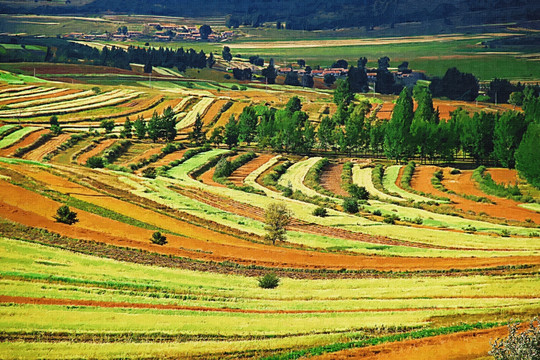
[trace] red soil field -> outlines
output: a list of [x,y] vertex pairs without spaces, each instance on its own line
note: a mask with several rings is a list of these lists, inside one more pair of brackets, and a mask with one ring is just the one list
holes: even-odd
[[362,348],[345,350],[313,357],[313,359],[352,359],[375,360],[403,360],[407,359],[422,360],[431,360],[435,359],[444,360],[474,360],[488,356],[488,351],[491,350],[490,342],[497,338],[508,336],[508,331],[507,327],[497,327],[497,328],[478,330],[405,341],[395,342]]
[[341,177],[343,169],[343,163],[329,163],[322,173],[320,179],[320,185],[325,189],[337,195],[345,196],[345,197],[349,196],[347,192],[341,187]]
[[32,144],[42,135],[49,132],[49,130],[47,129],[42,129],[44,130],[40,130],[32,132],[26,136],[22,139],[8,147],[1,149],[0,150],[0,156],[7,156],[11,155],[19,148],[28,146]]
[[500,217],[521,221],[525,221],[528,219],[532,219],[536,224],[540,224],[540,214],[538,213],[518,206],[519,202],[504,198],[488,195],[483,192],[476,186],[475,182],[472,178],[472,171],[468,170],[456,175],[445,174],[446,179],[442,183],[447,189],[452,190],[459,194],[462,193],[485,197],[496,203],[495,205],[491,204],[487,204],[486,206],[496,207]]
[[[215,167],[212,167],[207,171],[200,175],[199,178],[203,183],[211,186],[220,187],[226,187],[226,185],[221,184],[214,181],[213,178],[215,171]],[[236,159],[239,155],[235,155],[227,158],[228,161],[231,162]]]
[[61,134],[53,138],[41,146],[36,149],[29,152],[22,157],[25,159],[37,161],[40,161],[49,153],[53,151],[59,147],[63,143],[68,140],[72,136],[69,134]]
[[159,160],[151,164],[136,171],[137,174],[140,174],[147,167],[157,167],[155,168],[162,166],[167,165],[171,162],[176,160],[180,160],[188,149],[184,149],[168,154]]
[[86,164],[87,160],[92,157],[97,155],[101,152],[109,147],[114,143],[117,141],[114,139],[106,139],[99,143],[97,146],[90,150],[80,155],[77,159],[77,163],[81,165],[82,165]]
[[222,108],[228,101],[229,100],[216,100],[210,107],[202,119],[205,126],[207,126],[211,123],[214,118]]
[[253,159],[236,170],[229,176],[228,180],[232,182],[235,186],[244,186],[244,179],[251,173],[267,162],[274,157],[272,154],[260,154],[259,156]]
[[[167,234],[169,243],[164,246],[152,245],[149,240],[153,232],[96,215],[77,209],[79,222],[71,226],[55,222],[52,217],[61,204],[30,191],[0,180],[0,185],[5,191],[0,192],[0,211],[4,218],[29,226],[43,228],[69,237],[146,250],[162,254],[167,254],[209,261],[234,261],[241,264],[258,264],[263,266],[276,267],[318,268],[337,269],[346,268],[351,269],[410,270],[427,269],[474,268],[521,264],[540,264],[540,257],[502,257],[490,259],[471,258],[455,259],[434,258],[428,262],[413,258],[387,258],[372,256],[358,256],[322,253],[286,248],[251,242],[206,229],[193,226],[195,235],[202,240]],[[115,203],[111,197],[88,196],[93,194],[80,194],[82,187],[64,180],[64,184],[58,184],[68,187],[72,195],[83,196],[85,200],[104,201],[101,205],[114,211],[126,212],[128,216],[148,222],[160,220],[161,226],[166,226],[156,213],[119,200]],[[182,226],[174,225],[175,229],[187,233],[188,223],[183,222]],[[52,184],[53,178],[42,179],[48,184]],[[36,176],[41,179],[44,172]],[[175,219],[166,220],[175,223]]]
[[443,177],[442,185],[446,188],[454,191],[458,194],[470,194],[487,198],[495,202],[495,204],[484,203],[466,199],[460,196],[444,192],[434,188],[431,181],[434,172],[441,168],[434,166],[418,166],[415,170],[411,182],[411,187],[416,190],[437,196],[449,198],[453,202],[450,206],[466,211],[472,211],[478,214],[483,212],[490,217],[521,221],[532,218],[535,222],[540,223],[540,214],[531,211],[517,206],[519,203],[512,200],[504,199],[491,196],[485,194],[476,187],[471,177],[472,171],[462,171],[462,174],[454,175],[450,174],[451,168],[443,168]]
[[499,184],[510,184],[515,185],[518,181],[518,177],[517,170],[513,169],[497,168],[488,168],[487,171],[491,176],[494,181]]
[[243,102],[234,102],[232,106],[226,111],[222,114],[218,120],[211,129],[213,129],[219,126],[225,126],[229,120],[231,114],[234,114],[237,119],[240,113],[241,114],[244,108],[248,106],[250,104]]

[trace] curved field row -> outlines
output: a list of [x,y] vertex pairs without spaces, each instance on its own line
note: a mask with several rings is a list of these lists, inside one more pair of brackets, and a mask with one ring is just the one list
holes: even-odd
[[36,161],[41,161],[46,155],[55,150],[62,144],[70,138],[72,134],[61,134],[51,139],[41,146],[27,153],[23,157],[24,159]]
[[2,139],[0,141],[0,149],[5,149],[13,145],[25,137],[29,134],[36,131],[40,129],[41,128],[35,127],[24,127],[6,136]]
[[[415,243],[423,243],[435,245],[469,248],[500,249],[511,247],[533,250],[538,248],[537,242],[533,239],[523,238],[508,244],[507,239],[481,235],[477,235],[426,228],[417,228],[383,224],[360,217],[329,209],[328,212],[330,216],[322,218],[311,214],[317,206],[312,204],[287,198],[279,193],[266,189],[266,196],[244,192],[226,188],[212,188],[193,179],[186,174],[202,165],[209,159],[225,151],[219,149],[200,154],[167,172],[175,178],[180,180],[182,184],[204,189],[210,192],[229,197],[241,202],[264,208],[274,199],[285,202],[297,219],[311,223],[327,226],[339,227],[351,231],[379,236],[383,236]],[[451,216],[437,214],[418,209],[400,207],[375,201],[372,201],[373,206],[370,210],[381,209],[386,213],[393,214],[397,211],[407,211],[403,216],[415,217],[420,216],[429,224],[448,224],[460,229],[466,225],[476,226],[480,231],[498,231],[502,229],[529,234],[532,229],[505,226],[478,221],[458,219]]]
[[[21,102],[18,102],[14,104],[6,105],[11,109],[27,107],[61,102],[63,101],[70,100],[87,97],[95,93],[91,90],[87,90],[89,91],[85,91],[69,92],[68,94],[59,96],[49,97]],[[63,89],[65,93],[66,89]]]
[[217,127],[222,126],[224,127],[227,123],[228,122],[231,115],[235,115],[236,118],[243,112],[244,108],[248,106],[249,104],[250,103],[234,101],[231,107],[226,111],[222,113],[218,120],[216,122],[209,130],[212,130]]
[[[52,99],[50,94],[44,93],[39,93],[33,96],[23,97],[20,99],[15,99],[5,100],[1,102],[9,108],[17,107],[19,103],[24,102],[31,101],[35,101],[45,99]],[[58,92],[52,95],[57,96],[63,96],[71,94],[80,92],[80,90],[65,88]]]
[[487,168],[485,172],[489,173],[494,181],[499,184],[518,184],[518,174],[517,170],[513,169],[497,168]]
[[118,158],[115,162],[120,165],[127,165],[131,163],[136,163],[143,160],[147,159],[154,155],[160,154],[164,146],[148,143],[137,142],[130,146],[127,151]]
[[30,133],[26,136],[9,146],[0,150],[0,156],[9,156],[13,155],[18,148],[29,146],[39,139],[41,135],[51,132],[47,129],[43,129],[41,130],[37,130]]
[[176,124],[176,128],[179,130],[192,126],[195,121],[198,114],[202,118],[213,102],[214,102],[215,98],[203,97],[197,104],[193,106],[192,110],[181,120]]
[[290,187],[294,190],[298,190],[306,195],[314,197],[319,197],[324,196],[316,191],[308,187],[304,184],[304,180],[306,176],[308,171],[318,162],[323,159],[321,157],[313,157],[297,162],[288,168],[286,172],[282,175],[278,181],[278,184],[285,187]]
[[82,165],[86,164],[87,160],[92,157],[97,155],[109,147],[113,145],[116,141],[115,139],[105,139],[90,150],[78,156],[76,160],[78,164]]
[[224,105],[228,103],[229,100],[223,100],[217,99],[211,106],[206,113],[202,119],[205,125],[205,126],[209,126],[214,119],[223,107]]
[[12,117],[17,116],[24,117],[43,116],[51,114],[75,112],[104,107],[126,102],[137,97],[142,93],[125,90],[114,90],[110,92],[81,99],[77,99],[70,101],[64,101],[57,103],[41,105],[25,109],[25,113],[18,110],[5,110],[0,112],[0,117]]
[[25,97],[36,96],[34,95],[46,93],[52,91],[59,90],[55,88],[48,88],[38,87],[40,88],[35,88],[29,89],[22,91],[14,92],[2,95],[0,95],[0,101],[5,100],[13,99],[17,99]]
[[396,194],[406,199],[411,200],[417,202],[441,202],[431,198],[425,197],[420,195],[414,194],[403,189],[397,185],[398,178],[401,170],[404,167],[400,165],[394,165],[387,167],[384,173],[383,180],[383,187],[388,191]]
[[[150,343],[155,352],[144,350],[145,355],[183,357],[190,355],[242,354],[244,350],[263,349],[278,351],[343,342],[343,332],[367,331],[379,327],[431,325],[436,317],[459,318],[466,315],[488,316],[520,309],[538,310],[538,278],[533,276],[499,277],[494,276],[446,277],[376,278],[337,280],[298,280],[284,278],[276,290],[259,289],[255,278],[134,264],[78,254],[51,247],[0,238],[2,274],[10,275],[2,280],[2,296],[14,305],[1,308],[1,326],[8,333],[24,332],[38,336],[52,332],[67,332],[68,337],[90,333],[108,335],[136,332],[140,334],[170,334],[197,335],[196,341],[168,342],[164,348],[162,343]],[[81,354],[99,357],[121,349],[123,357],[143,351],[139,342],[110,343],[98,338],[88,343],[77,343],[7,342],[0,344],[2,350],[11,353],[39,354],[45,345],[50,357],[61,358],[66,354],[66,345],[70,356]],[[135,304],[130,310],[94,306],[111,301]],[[33,305],[26,305],[21,302],[33,302],[27,297],[46,298]],[[176,306],[194,307],[190,309],[172,309]],[[235,312],[220,309],[233,307]],[[338,312],[351,309],[359,312]],[[317,339],[306,338],[306,333]],[[320,313],[310,314],[311,309]]]
[[354,184],[365,187],[369,194],[377,197],[382,200],[393,201],[404,201],[404,199],[392,196],[378,190],[374,185],[372,181],[372,174],[373,168],[368,167],[362,168],[359,164],[354,164],[352,171],[352,179]]
[[[441,168],[433,166],[421,166],[416,168],[415,172],[411,181],[411,187],[419,191],[432,194],[436,196],[444,196],[450,199],[452,202],[451,206],[465,211],[479,214],[481,213],[494,218],[522,221],[530,219],[540,224],[540,215],[528,211],[520,208],[520,204],[514,201],[495,197],[484,194],[480,191],[475,196],[486,197],[495,203],[478,202],[464,198],[458,194],[466,194],[467,187],[459,184],[465,185],[463,181],[459,181],[459,175],[454,175],[450,174],[451,168],[443,168],[443,186],[448,186],[453,188],[457,195],[441,191],[433,187],[431,180],[434,172]],[[469,181],[473,181],[471,177]],[[475,184],[471,184],[473,188]]]
[[475,182],[472,178],[472,171],[462,171],[461,174],[453,175],[448,172],[444,174],[444,178],[442,184],[448,189],[460,194],[465,194],[488,198],[496,204],[477,204],[475,209],[471,209],[474,211],[483,211],[496,217],[502,217],[510,219],[514,219],[520,221],[525,221],[529,219],[533,220],[536,224],[540,224],[540,214],[519,206],[519,203],[513,200],[498,197],[486,194],[476,187]]
[[245,185],[243,180],[252,173],[258,169],[264,164],[274,157],[272,154],[261,154],[256,157],[232,172],[228,179],[230,181],[235,185],[240,187]]
[[47,91],[38,92],[21,96],[9,97],[4,99],[0,99],[0,103],[1,102],[8,108],[12,109],[21,107],[17,105],[21,102],[29,101],[35,99],[49,99],[54,96],[66,92],[66,89],[62,88],[48,88]]
[[346,197],[350,195],[343,189],[341,184],[342,180],[341,178],[343,170],[343,163],[329,163],[323,171],[320,176],[320,183],[321,187],[337,195]]
[[19,92],[36,88],[38,86],[32,85],[28,85],[30,86],[23,86],[11,87],[1,88],[0,91],[0,95],[6,94],[7,93]]
[[313,359],[322,360],[362,359],[367,360],[392,360],[417,359],[489,359],[488,353],[491,349],[491,344],[495,339],[508,336],[508,329],[506,326],[491,329],[471,331],[412,340],[396,342],[362,348],[338,351],[318,356],[314,356]]
[[12,124],[7,124],[9,125],[4,125],[0,127],[0,140],[3,136],[3,134],[4,134],[17,126],[18,125]]

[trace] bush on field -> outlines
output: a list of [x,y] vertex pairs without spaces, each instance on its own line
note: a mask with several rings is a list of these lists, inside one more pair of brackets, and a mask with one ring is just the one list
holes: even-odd
[[367,200],[369,196],[369,194],[365,187],[356,185],[357,184],[351,184],[348,189],[348,192],[350,196],[358,200]]
[[328,216],[328,212],[327,212],[326,208],[322,207],[318,207],[313,211],[313,215],[316,216],[320,217],[324,217]]
[[507,338],[497,339],[491,344],[492,348],[489,354],[497,360],[531,360],[540,359],[540,318],[537,317],[531,321],[528,329],[520,333],[519,332],[518,324],[511,324],[508,326],[509,330],[509,335]]
[[157,231],[158,232],[154,232],[151,238],[151,242],[154,244],[160,245],[162,246],[166,244],[167,244],[166,236]]
[[343,202],[343,209],[347,212],[353,214],[358,212],[358,201],[354,198],[346,198]]
[[272,273],[268,273],[263,276],[259,278],[258,279],[258,286],[264,289],[271,289],[276,288],[279,284],[280,280],[278,276],[276,274]]
[[55,221],[66,224],[71,225],[79,221],[77,218],[77,213],[73,211],[71,211],[69,207],[66,205],[64,205],[57,209],[57,214],[53,217],[57,220]]
[[91,168],[102,168],[104,167],[104,163],[103,158],[102,158],[98,156],[94,156],[92,157],[91,157],[87,160],[86,165]]
[[145,169],[144,169],[142,173],[143,176],[147,178],[155,179],[157,175],[157,171],[156,171],[155,167],[149,167]]

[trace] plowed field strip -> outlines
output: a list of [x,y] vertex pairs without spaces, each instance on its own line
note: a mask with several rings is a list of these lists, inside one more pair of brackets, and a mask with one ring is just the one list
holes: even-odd
[[248,175],[254,171],[274,157],[274,155],[270,154],[262,154],[257,157],[251,160],[247,163],[232,172],[228,179],[236,186],[241,186],[245,185],[244,180]]
[[214,118],[228,101],[229,100],[217,100],[217,101],[213,103],[206,113],[202,119],[205,126],[207,126],[211,123]]
[[508,331],[507,327],[498,327],[491,329],[470,331],[419,339],[396,342],[356,349],[345,350],[313,357],[313,359],[323,360],[324,359],[340,359],[387,360],[394,360],[413,359],[417,360],[444,359],[467,360],[485,358],[491,348],[490,343],[493,339],[503,337],[508,335]]
[[31,151],[23,156],[23,158],[36,161],[40,161],[49,153],[53,151],[59,147],[63,143],[68,140],[72,136],[69,134],[61,134],[36,149]]
[[6,148],[0,149],[0,156],[7,156],[11,155],[19,148],[27,146],[32,144],[42,135],[49,132],[48,128],[43,130],[35,131],[31,133],[30,134],[19,141]]
[[181,149],[183,150],[176,151],[172,153],[168,154],[159,160],[149,165],[138,170],[137,171],[136,173],[139,174],[147,167],[158,167],[166,165],[173,161],[182,159],[184,155],[184,153],[189,149]]
[[[0,295],[0,303],[26,304],[47,305],[72,306],[85,306],[111,308],[155,309],[192,311],[207,312],[243,313],[264,314],[306,314],[329,313],[349,313],[372,312],[400,312],[425,311],[425,308],[399,308],[377,309],[353,309],[319,310],[266,310],[248,309],[226,308],[217,308],[197,306],[190,306],[170,304],[157,304],[139,303],[117,302],[90,300],[63,299],[55,298],[41,298],[16,296]],[[453,308],[437,308],[437,310],[449,310]]]
[[499,184],[516,184],[518,180],[517,175],[518,175],[516,170],[514,169],[492,168],[488,168],[487,171],[491,176],[494,181]]
[[341,177],[343,170],[343,164],[341,163],[337,164],[333,163],[329,163],[325,168],[322,173],[320,177],[320,185],[325,189],[337,195],[348,197],[348,193],[342,188],[341,183]]
[[221,115],[217,122],[212,126],[211,130],[219,126],[225,126],[229,120],[229,119],[233,114],[237,119],[240,113],[242,113],[243,109],[249,105],[248,103],[240,102],[234,102],[233,104],[228,110],[221,114]]
[[86,164],[87,160],[92,157],[97,155],[109,147],[114,143],[117,141],[114,139],[106,139],[98,144],[97,146],[90,150],[82,154],[77,158],[77,163],[81,165],[82,165]]
[[493,201],[496,204],[484,204],[474,202],[474,206],[471,210],[478,212],[484,211],[489,214],[493,214],[492,216],[521,221],[525,221],[528,219],[532,219],[536,224],[540,224],[540,214],[525,208],[519,207],[519,203],[515,201],[486,194],[476,187],[475,181],[472,178],[472,171],[462,171],[462,173],[457,175],[452,175],[445,171],[443,182],[442,183],[447,189],[452,190],[458,194],[467,194],[481,197],[485,197]]

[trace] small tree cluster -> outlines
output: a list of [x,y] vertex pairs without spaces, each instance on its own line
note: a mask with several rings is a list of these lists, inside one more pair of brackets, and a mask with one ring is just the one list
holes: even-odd
[[64,205],[57,209],[57,214],[53,217],[57,220],[55,221],[66,224],[71,225],[79,221],[77,217],[77,213],[73,211],[71,211],[69,207],[66,205]]
[[154,244],[160,245],[162,246],[168,243],[165,235],[161,234],[159,231],[155,231],[157,232],[154,232],[151,238],[151,242]]
[[284,204],[280,203],[271,203],[267,208],[265,214],[265,229],[267,233],[264,240],[271,241],[274,246],[276,241],[285,241],[286,237],[286,226],[290,223],[291,219],[291,215],[288,209]]
[[258,286],[264,289],[271,289],[276,288],[279,284],[280,280],[278,276],[276,274],[272,273],[268,273],[263,276],[259,278],[258,279]]
[[509,335],[507,338],[497,339],[491,344],[492,348],[489,354],[493,356],[497,360],[535,360],[540,359],[540,318],[537,317],[530,322],[528,329],[520,333],[519,331],[518,324],[511,324],[508,326],[509,330]]

